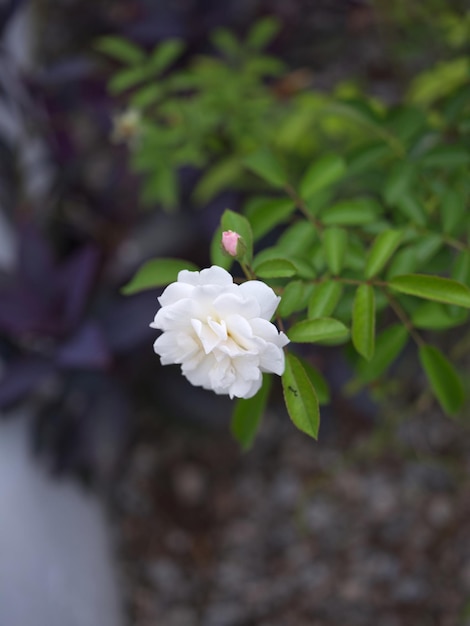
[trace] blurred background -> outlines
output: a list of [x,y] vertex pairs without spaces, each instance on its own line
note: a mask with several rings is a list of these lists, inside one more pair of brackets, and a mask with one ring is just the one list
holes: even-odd
[[[413,77],[438,63],[449,63],[468,54],[470,21],[467,1],[257,0],[214,2],[207,0],[6,0],[0,3],[0,407],[5,425],[21,421],[29,471],[52,485],[74,484],[102,510],[97,541],[112,547],[90,551],[108,563],[100,580],[111,580],[110,624],[117,624],[116,610],[126,626],[294,626],[373,625],[468,626],[470,622],[470,436],[467,423],[446,419],[426,393],[410,362],[406,384],[390,381],[388,402],[378,403],[366,393],[351,397],[343,392],[349,367],[336,350],[320,352],[316,361],[332,387],[332,402],[323,409],[319,443],[309,440],[290,425],[277,388],[254,449],[243,454],[230,436],[230,401],[191,387],[174,368],[161,368],[151,348],[155,333],[148,327],[157,307],[155,290],[125,297],[120,291],[144,261],[155,256],[184,258],[208,266],[210,243],[224,208],[239,209],[244,192],[230,183],[231,164],[209,178],[212,151],[232,139],[229,124],[207,145],[168,156],[156,140],[138,162],[121,119],[129,104],[111,81],[118,64],[99,46],[104,36],[120,35],[149,51],[171,38],[185,46],[165,75],[165,81],[192,59],[219,54],[212,35],[225,27],[242,39],[258,19],[271,15],[279,27],[265,50],[282,64],[264,86],[271,102],[283,104],[300,91],[357,90],[392,104],[400,102]],[[61,625],[106,626],[70,602]],[[88,603],[78,585],[101,566],[71,559],[80,569],[66,591]],[[42,624],[27,594],[21,600],[24,619],[1,622],[1,626]],[[0,546],[7,546],[6,506],[14,526],[16,514],[0,488]],[[144,174],[154,166],[161,172],[170,158],[176,177],[148,181]],[[17,583],[31,568],[37,546],[30,542]],[[2,549],[5,577],[0,576],[0,602],[5,608],[9,565]],[[46,496],[36,499],[30,525],[52,503]],[[59,528],[68,522],[57,498]],[[66,554],[73,535],[65,534],[60,541]],[[12,455],[4,453],[4,464],[17,468]],[[58,602],[62,586],[47,602]],[[40,553],[46,572],[48,554]],[[92,533],[85,524],[77,532]]]

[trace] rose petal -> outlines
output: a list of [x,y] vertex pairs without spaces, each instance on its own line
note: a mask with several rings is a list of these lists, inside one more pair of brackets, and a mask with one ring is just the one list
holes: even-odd
[[274,313],[280,301],[280,297],[276,295],[270,287],[260,281],[252,280],[244,283],[238,288],[245,298],[253,298],[260,304],[260,312],[259,316],[267,320],[270,320]]

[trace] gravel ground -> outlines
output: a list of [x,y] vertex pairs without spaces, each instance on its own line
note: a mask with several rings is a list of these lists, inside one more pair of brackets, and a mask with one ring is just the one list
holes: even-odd
[[296,431],[285,416],[270,414],[252,451],[243,455],[225,432],[195,432],[177,428],[168,429],[148,428],[134,447],[130,461],[116,489],[117,526],[131,626],[402,626],[470,626],[470,435],[468,427],[445,418],[428,407],[416,418],[385,420],[383,426],[346,436],[328,435],[316,443]]

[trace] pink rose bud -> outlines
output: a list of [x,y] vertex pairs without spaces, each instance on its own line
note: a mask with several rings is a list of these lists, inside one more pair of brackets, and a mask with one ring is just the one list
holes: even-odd
[[225,251],[232,257],[236,257],[237,255],[238,242],[241,236],[236,232],[229,230],[222,233],[222,246]]

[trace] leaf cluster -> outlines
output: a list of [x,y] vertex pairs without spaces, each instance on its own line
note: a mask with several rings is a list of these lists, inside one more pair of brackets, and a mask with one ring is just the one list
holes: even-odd
[[102,38],[96,45],[99,51],[119,64],[108,83],[110,93],[123,99],[127,109],[139,111],[141,122],[137,140],[131,144],[133,170],[143,174],[142,201],[147,205],[160,205],[167,209],[178,207],[179,197],[178,173],[181,167],[190,166],[204,172],[194,190],[194,200],[198,203],[205,202],[221,190],[236,182],[243,172],[242,159],[260,143],[265,142],[272,131],[272,125],[282,110],[267,82],[284,72],[284,64],[263,51],[278,32],[279,26],[275,18],[266,18],[254,24],[242,43],[229,30],[219,29],[213,33],[212,40],[215,54],[186,59],[184,42],[177,39],[169,39],[159,44],[149,53],[123,38],[112,36]]
[[[242,213],[225,211],[211,248],[212,262],[229,269],[234,260],[220,253],[221,230],[237,230],[244,240],[245,250],[242,266],[248,276],[265,281],[282,297],[277,316],[290,339],[282,383],[287,412],[299,429],[317,438],[319,423],[319,403],[329,400],[328,383],[312,365],[301,344],[344,345],[354,367],[356,388],[381,380],[411,342],[416,346],[417,360],[444,412],[457,414],[466,400],[462,379],[450,356],[439,348],[438,333],[459,327],[467,336],[470,301],[470,176],[470,97],[468,58],[448,81],[439,81],[439,91],[431,69],[415,79],[401,105],[390,106],[359,93],[346,99],[342,93],[320,94],[310,91],[296,94],[277,116],[264,116],[281,105],[268,97],[260,108],[228,107],[228,103],[215,106],[209,75],[219,76],[244,58],[238,86],[245,95],[258,80],[259,94],[268,92],[260,80],[264,70],[255,76],[246,70],[251,58],[243,55],[235,39],[225,33],[215,41],[230,60],[231,65],[218,59],[202,60],[194,71],[200,81],[195,97],[210,117],[216,109],[226,120],[230,117],[230,149],[208,171],[203,181],[232,161],[238,174],[219,179],[222,187],[236,179],[249,192]],[[268,382],[254,400],[236,402],[233,431],[244,447],[250,446],[267,402]],[[139,272],[127,290],[163,284],[159,273],[168,270],[167,261],[159,261],[143,279]],[[254,114],[252,132],[245,121]],[[442,75],[442,66],[435,67],[436,75]]]

